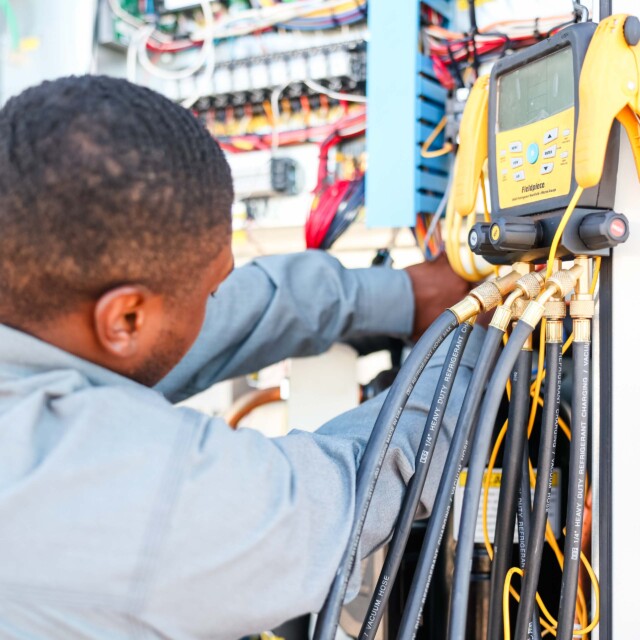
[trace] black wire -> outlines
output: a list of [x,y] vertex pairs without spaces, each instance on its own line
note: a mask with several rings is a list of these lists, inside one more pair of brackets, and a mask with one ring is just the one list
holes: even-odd
[[430,359],[446,337],[458,326],[458,320],[451,310],[446,310],[433,322],[417,343],[407,358],[388,394],[377,418],[357,471],[353,525],[344,554],[322,609],[319,614],[313,637],[314,640],[333,640],[337,631],[338,620],[348,584],[354,565],[365,519],[378,476],[391,438],[407,401],[415,385]]
[[462,76],[461,72],[460,67],[452,51],[451,44],[447,42],[446,46],[453,69],[460,88],[464,88],[465,86]]
[[532,513],[531,525],[526,554],[526,562],[514,635],[514,640],[527,640],[533,614],[543,552],[549,500],[555,455],[558,419],[560,407],[562,367],[562,343],[550,342],[546,346],[545,359],[546,357],[545,399],[542,417],[537,469],[537,478]]
[[572,423],[572,435],[570,444],[569,483],[567,502],[567,516],[564,551],[564,563],[562,577],[558,618],[557,640],[570,640],[573,636],[583,527],[586,472],[590,401],[590,342],[574,342],[572,350],[573,366]]
[[508,416],[508,428],[504,447],[502,476],[500,485],[493,550],[494,554],[491,567],[491,577],[488,628],[487,638],[503,638],[503,588],[506,575],[511,565],[512,547],[518,495],[521,481],[522,459],[527,433],[527,421],[529,405],[532,355],[531,349],[522,349],[511,374],[511,397]]
[[431,462],[433,458],[432,452],[437,440],[459,365],[469,337],[473,329],[473,325],[465,322],[456,330],[445,360],[447,365],[443,367],[433,397],[420,444],[415,459],[415,472],[408,484],[389,548],[358,637],[361,640],[374,638],[386,609],[391,591],[399,570]]
[[454,569],[452,598],[450,615],[449,640],[465,640],[469,596],[470,580],[476,525],[485,466],[487,461],[497,414],[504,394],[505,386],[522,347],[533,331],[533,326],[519,320],[494,369],[481,409],[479,423],[473,440],[462,509]]
[[468,0],[470,24],[470,39],[472,43],[473,51],[473,55],[472,64],[477,78],[479,74],[479,60],[477,55],[476,42],[476,36],[478,32],[476,17],[475,0]]
[[411,586],[402,616],[397,636],[398,640],[409,640],[414,638],[419,624],[421,612],[426,600],[440,545],[442,541],[458,479],[460,472],[466,461],[469,440],[473,438],[477,418],[486,383],[492,370],[502,343],[503,332],[496,327],[490,326],[484,341],[460,411],[431,514],[428,521],[424,539]]

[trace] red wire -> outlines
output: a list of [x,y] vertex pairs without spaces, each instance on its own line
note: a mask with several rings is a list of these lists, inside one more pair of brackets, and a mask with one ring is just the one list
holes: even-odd
[[353,180],[338,180],[332,184],[328,184],[328,157],[330,149],[345,140],[361,136],[363,132],[359,131],[344,134],[335,130],[331,135],[322,142],[320,146],[318,174],[316,186],[313,191],[315,199],[305,225],[305,235],[307,248],[320,248],[340,205],[353,183]]

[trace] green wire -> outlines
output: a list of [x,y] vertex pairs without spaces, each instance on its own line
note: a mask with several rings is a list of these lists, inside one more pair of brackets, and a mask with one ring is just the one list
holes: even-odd
[[6,16],[7,24],[11,37],[11,46],[14,51],[19,50],[20,42],[20,36],[16,17],[12,6],[9,0],[0,0],[0,7]]

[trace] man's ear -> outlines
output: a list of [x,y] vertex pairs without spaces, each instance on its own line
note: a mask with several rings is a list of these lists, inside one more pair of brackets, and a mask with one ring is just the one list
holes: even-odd
[[140,344],[140,335],[150,322],[149,306],[153,297],[150,291],[141,285],[124,285],[110,290],[101,296],[95,306],[94,315],[95,334],[100,346],[111,355],[124,359],[137,356]]

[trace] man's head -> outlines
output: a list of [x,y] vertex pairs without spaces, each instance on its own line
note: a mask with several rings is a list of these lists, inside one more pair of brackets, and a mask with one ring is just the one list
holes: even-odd
[[230,215],[233,193],[229,167],[220,149],[202,125],[186,110],[154,92],[118,79],[85,75],[46,82],[10,100],[0,112],[0,322],[28,332],[73,353],[147,384],[154,384],[174,366],[190,346],[200,330],[207,299],[233,268],[230,246]]

